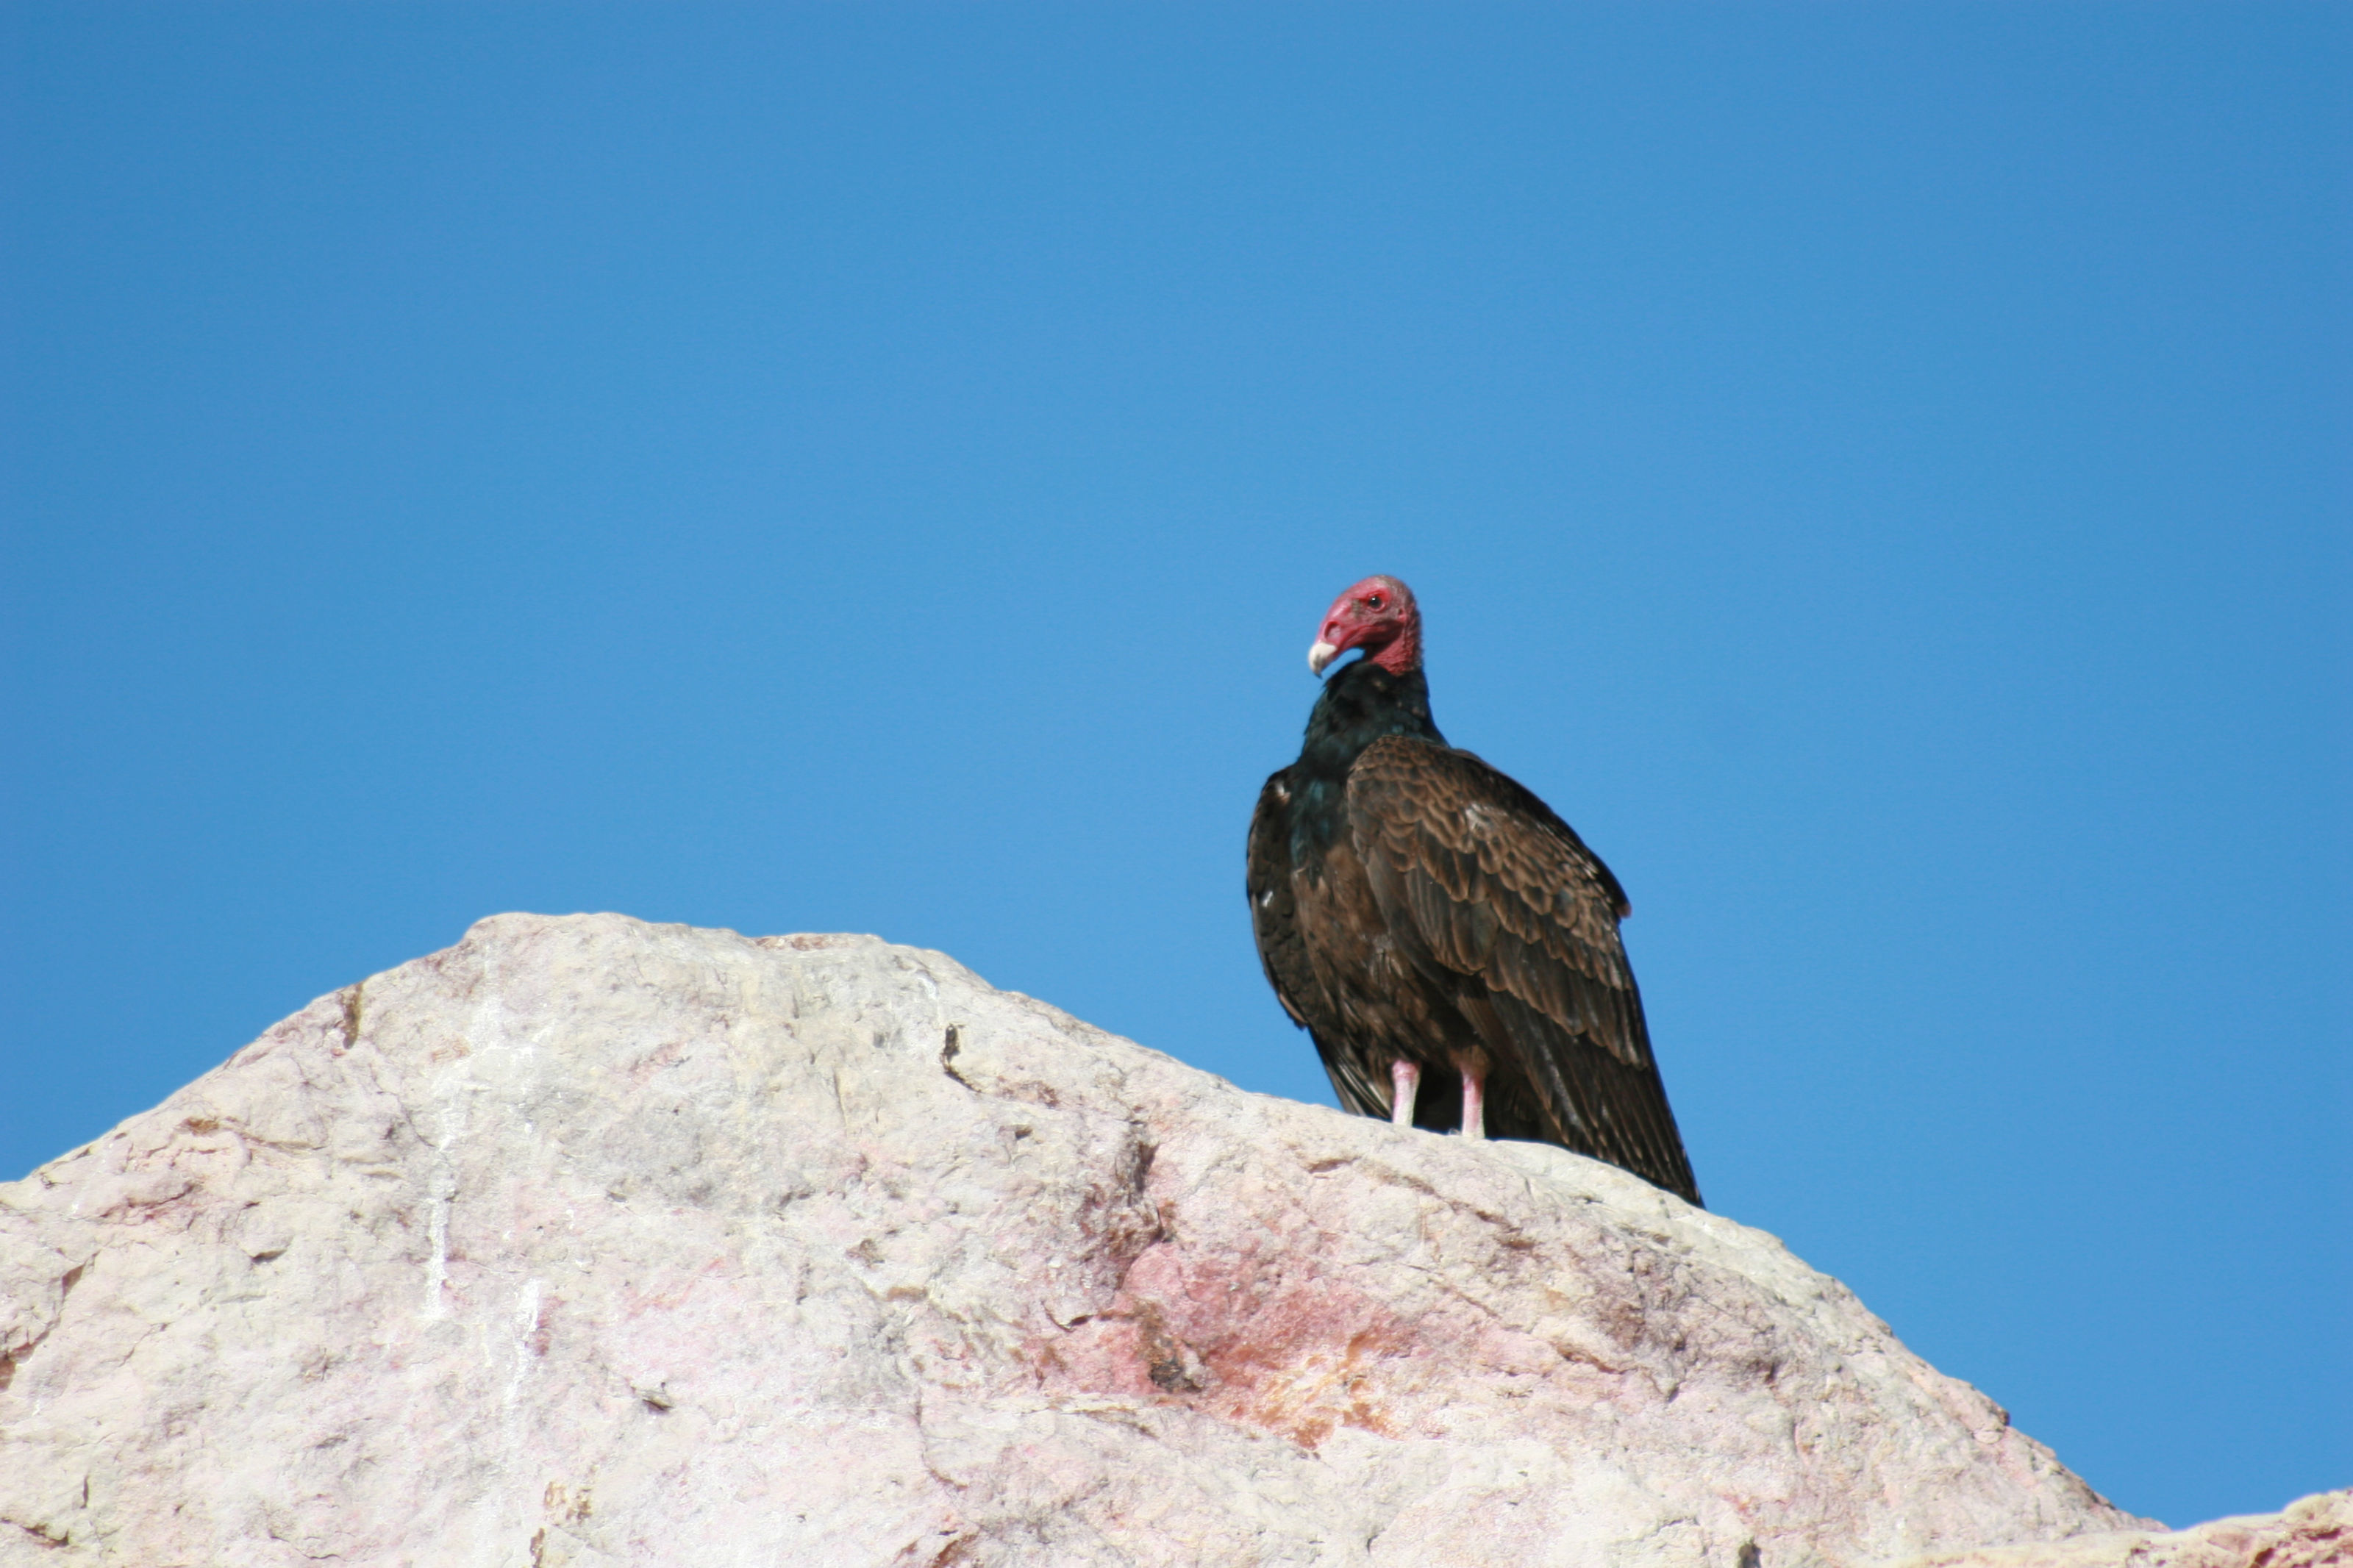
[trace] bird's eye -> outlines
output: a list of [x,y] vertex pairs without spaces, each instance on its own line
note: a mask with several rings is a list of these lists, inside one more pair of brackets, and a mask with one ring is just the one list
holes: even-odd
[[1366,598],[1365,603],[1368,608],[1377,611],[1384,607],[1384,601],[1381,595],[1375,595]]

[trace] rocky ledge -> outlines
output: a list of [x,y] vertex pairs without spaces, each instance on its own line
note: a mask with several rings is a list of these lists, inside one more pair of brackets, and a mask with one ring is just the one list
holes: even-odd
[[0,1562],[37,1563],[1025,1564],[1842,1564],[2013,1543],[2160,1540],[2098,1497],[1982,1395],[1915,1357],[1845,1289],[1763,1235],[1558,1149],[1437,1137],[1250,1093],[982,981],[944,955],[847,935],[760,938],[596,916],[486,920],[456,946],[314,1002],[165,1103],[0,1192]]

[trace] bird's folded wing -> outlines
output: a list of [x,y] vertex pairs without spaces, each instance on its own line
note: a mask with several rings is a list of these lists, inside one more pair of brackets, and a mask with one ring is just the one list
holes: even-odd
[[1458,1005],[1500,1061],[1541,1100],[1555,1135],[1570,1149],[1615,1163],[1695,1204],[1702,1202],[1651,1051],[1637,988],[1615,929],[1626,904],[1614,879],[1568,826],[1530,793],[1472,754],[1421,741],[1391,736],[1368,746],[1350,773],[1349,823],[1392,942],[1426,978],[1453,984]]
[[1329,1017],[1297,919],[1290,847],[1290,770],[1286,768],[1269,777],[1252,816],[1246,858],[1246,887],[1256,943],[1265,973],[1282,1006],[1296,1024],[1309,1030],[1343,1108],[1361,1115],[1387,1117],[1390,1110],[1390,1088],[1371,1076],[1366,1062],[1342,1041],[1315,1031],[1309,1022],[1309,1012]]
[[1306,1026],[1303,1007],[1316,984],[1297,924],[1289,840],[1288,767],[1268,777],[1250,821],[1246,860],[1246,887],[1254,936],[1264,971],[1282,1005],[1296,1024]]
[[1637,992],[1616,931],[1623,899],[1611,875],[1564,822],[1530,792],[1469,752],[1393,736],[1368,746],[1351,771],[1347,795],[1351,826],[1393,936],[1418,938],[1423,951],[1406,954],[1421,966],[1478,980],[1556,1026],[1564,1035],[1600,1048],[1630,1068],[1653,1066]]

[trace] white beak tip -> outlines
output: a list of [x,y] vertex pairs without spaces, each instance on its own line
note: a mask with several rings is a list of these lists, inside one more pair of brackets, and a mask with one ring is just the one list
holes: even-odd
[[1338,655],[1341,650],[1333,644],[1319,640],[1311,647],[1308,655],[1308,663],[1312,673],[1319,678],[1324,670]]

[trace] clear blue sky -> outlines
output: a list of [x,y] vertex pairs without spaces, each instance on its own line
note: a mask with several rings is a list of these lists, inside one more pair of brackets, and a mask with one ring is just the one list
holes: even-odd
[[1439,721],[1557,806],[1619,871],[1667,1082],[1712,1205],[1783,1237],[2123,1505],[2183,1523],[2353,1482],[2353,553],[2348,553],[2348,147],[2353,14],[2340,5],[1460,6],[13,5],[1,12],[5,363],[0,1176],[14,1177],[154,1102],[317,994],[447,944],[491,911],[600,910],[749,931],[861,930],[923,945],[1258,1090],[1325,1100],[1323,1078],[1259,976],[1241,895],[1241,838],[1259,782],[1296,752],[1316,616],[1359,574],[1401,574],[1424,602]]

